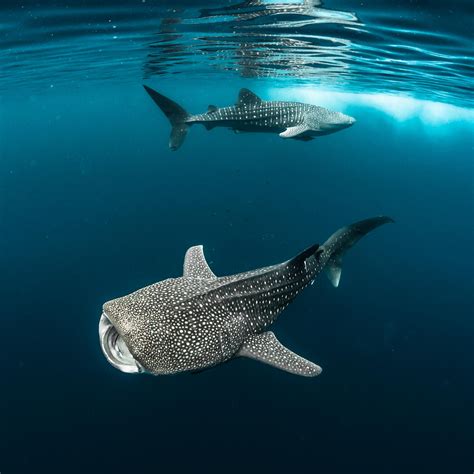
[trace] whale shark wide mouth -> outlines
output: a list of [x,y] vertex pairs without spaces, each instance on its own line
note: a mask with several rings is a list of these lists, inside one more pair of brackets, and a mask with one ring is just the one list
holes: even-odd
[[144,371],[142,367],[133,357],[123,339],[118,332],[105,313],[102,313],[99,324],[99,334],[101,347],[104,354],[109,363],[120,371],[127,373],[140,373]]

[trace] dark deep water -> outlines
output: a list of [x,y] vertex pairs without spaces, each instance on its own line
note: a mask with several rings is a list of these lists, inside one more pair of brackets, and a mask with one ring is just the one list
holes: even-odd
[[[202,4],[202,10],[183,2],[179,6],[147,1],[114,8],[75,5],[12,4],[0,11],[4,33],[0,79],[0,283],[3,384],[0,393],[0,473],[280,472],[285,473],[471,473],[474,469],[474,321],[473,317],[474,139],[472,37],[467,24],[472,21],[472,6],[461,1],[453,11],[439,2],[379,5],[370,10],[356,2],[327,2],[338,14],[326,11],[268,12],[264,2]],[[346,257],[340,287],[335,290],[322,274],[282,315],[273,329],[285,345],[323,367],[322,375],[313,379],[300,378],[242,358],[198,374],[160,377],[126,375],[110,366],[101,353],[96,330],[103,302],[180,273],[186,248],[202,243],[215,274],[224,275],[283,261],[351,221],[386,213],[397,221],[364,238]],[[305,143],[262,134],[236,134],[223,129],[192,128],[181,150],[168,151],[169,123],[141,88],[146,82],[194,112],[203,112],[208,104],[233,105],[240,87],[248,87],[266,99],[299,99],[346,112],[358,119],[352,128]],[[126,38],[120,46],[109,36],[116,30]]]

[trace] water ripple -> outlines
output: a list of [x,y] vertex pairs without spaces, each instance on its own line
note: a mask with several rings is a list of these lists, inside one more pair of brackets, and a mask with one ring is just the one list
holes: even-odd
[[293,82],[309,83],[329,88],[366,92],[402,92],[430,99],[456,102],[462,105],[473,106],[473,44],[469,28],[464,26],[474,19],[470,8],[436,11],[379,7],[363,7],[353,2],[337,2],[337,6],[350,4],[356,8],[335,9],[317,0],[287,1],[250,0],[218,8],[198,8],[175,3],[172,9],[142,3],[133,7],[107,8],[19,9],[3,11],[0,26],[2,36],[0,86],[3,91],[13,86],[40,88],[53,83],[98,80],[142,81],[157,75],[177,75],[211,76],[217,80],[221,76],[292,78]]

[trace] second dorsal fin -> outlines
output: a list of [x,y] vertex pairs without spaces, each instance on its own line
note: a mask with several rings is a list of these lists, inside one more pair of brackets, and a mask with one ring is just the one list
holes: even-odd
[[209,104],[207,113],[209,113],[216,112],[218,109],[218,107],[214,105],[210,105]]
[[261,99],[254,93],[248,89],[244,88],[242,88],[239,92],[238,100],[237,102],[237,106],[243,106],[253,104],[258,104],[262,102],[262,99]]

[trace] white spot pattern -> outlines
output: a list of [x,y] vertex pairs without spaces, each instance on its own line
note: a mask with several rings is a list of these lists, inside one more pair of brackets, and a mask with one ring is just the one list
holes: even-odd
[[255,359],[285,371],[298,375],[312,377],[319,375],[322,371],[321,367],[309,361],[289,350],[278,341],[273,332],[269,331],[257,335],[251,336],[244,344],[238,353],[239,356],[243,356]]
[[[104,305],[104,312],[116,328],[134,357],[147,371],[157,374],[172,373],[189,370],[197,370],[223,362],[233,356],[249,336],[260,332],[270,325],[295,297],[314,277],[322,268],[312,253],[304,261],[298,256],[288,262],[226,277],[202,278],[184,276],[176,279],[169,279],[141,289],[127,296],[110,301]],[[186,256],[195,255],[194,249]],[[185,265],[186,273],[188,268],[187,261]]]
[[311,283],[326,265],[336,258],[340,261],[342,254],[369,231],[392,220],[384,216],[365,220],[339,230],[329,238],[323,246],[314,245],[287,262],[226,277],[216,277],[209,268],[203,254],[201,246],[193,247],[186,254],[183,277],[165,280],[141,289],[127,296],[104,303],[103,311],[123,340],[135,360],[147,371],[154,374],[167,374],[192,370],[198,370],[218,364],[238,354],[255,358],[290,372],[302,375],[315,375],[320,368],[293,353],[279,344],[273,334],[264,331],[292,301],[301,290]]
[[187,124],[200,123],[210,128],[217,126],[227,127],[237,131],[282,132],[288,129],[295,129],[300,126],[301,134],[308,136],[331,133],[348,126],[355,122],[352,118],[338,112],[328,110],[322,107],[298,102],[276,101],[263,101],[250,91],[242,89],[239,95],[239,100],[236,106],[220,108],[213,108],[206,113],[189,116],[186,120]]

